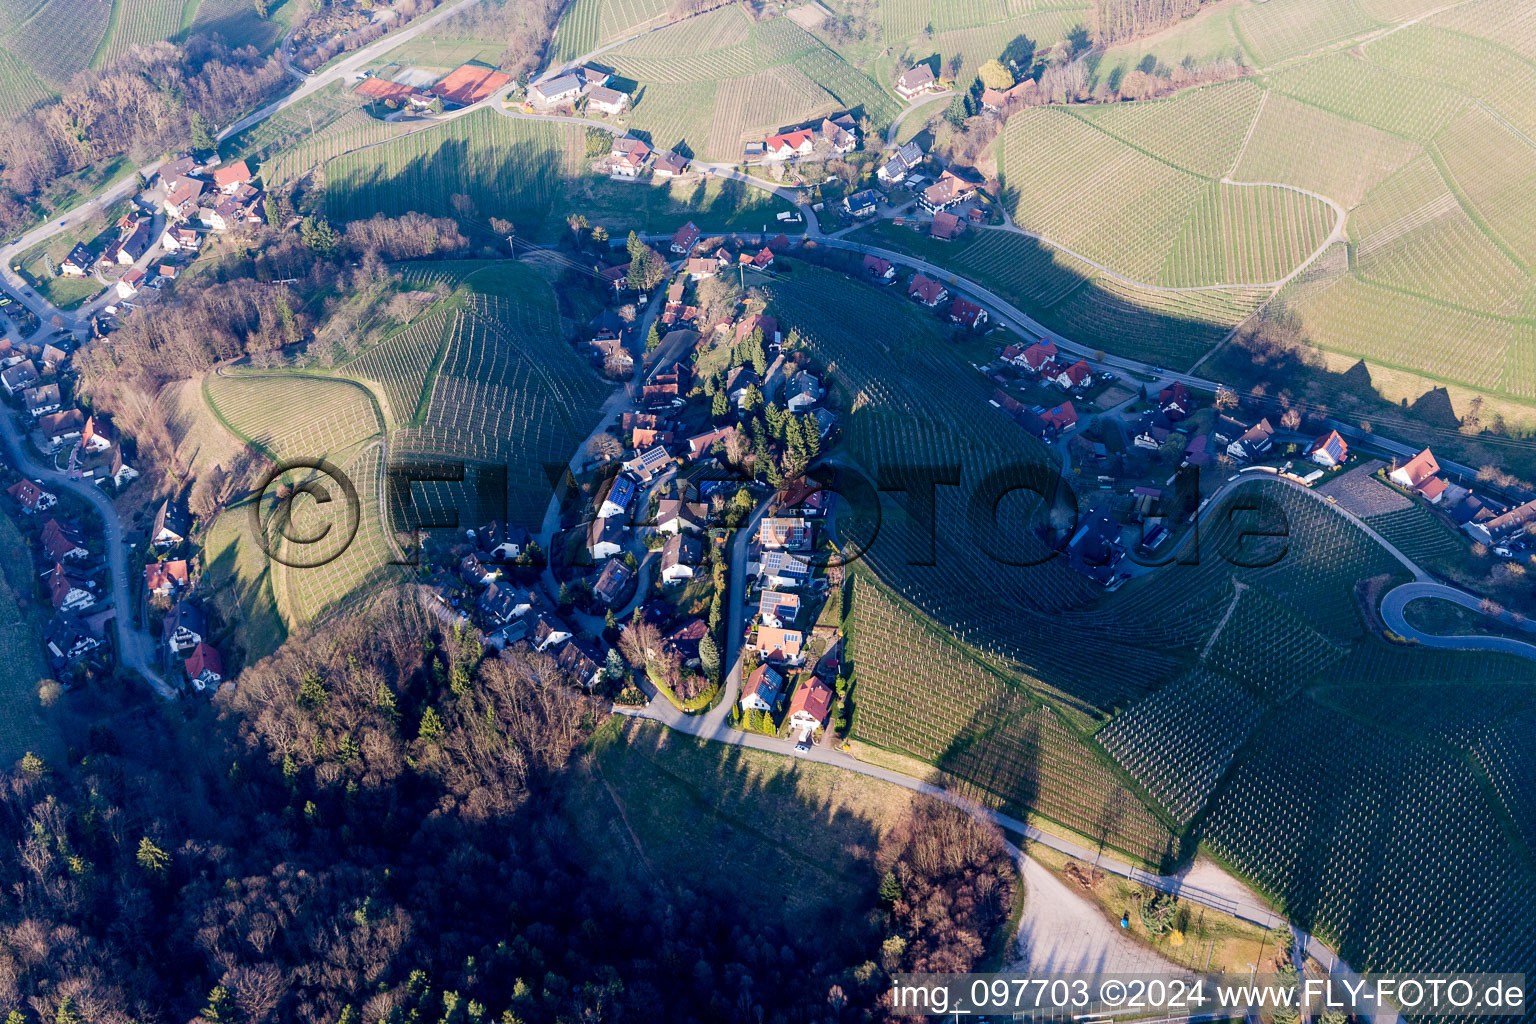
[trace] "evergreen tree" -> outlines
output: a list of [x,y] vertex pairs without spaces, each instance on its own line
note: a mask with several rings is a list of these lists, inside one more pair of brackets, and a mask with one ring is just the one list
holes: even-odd
[[85,1017],[77,1008],[75,1002],[72,997],[66,996],[60,1003],[56,1011],[55,1024],[85,1024]]
[[654,320],[649,327],[645,348],[645,352],[649,353],[655,351],[661,343],[662,337]]
[[146,836],[141,838],[136,857],[138,864],[145,870],[153,874],[159,875],[164,873],[169,863],[169,855]]
[[334,256],[340,245],[340,236],[324,217],[311,215],[304,218],[300,226],[300,238],[304,245],[321,256],[327,258]]
[[700,640],[698,648],[702,671],[713,682],[719,683],[721,664],[720,651],[714,639],[710,634],[706,634]]
[[420,738],[430,743],[436,743],[442,739],[444,732],[444,727],[440,717],[433,707],[428,706],[421,715],[418,732]]
[[887,871],[882,880],[879,887],[879,898],[887,904],[893,904],[901,898],[903,890],[901,885],[893,871]]
[[189,117],[189,126],[190,140],[193,150],[206,151],[215,149],[217,144],[213,127],[211,123],[201,112],[194,110]]
[[729,412],[729,402],[728,397],[724,390],[717,390],[713,397],[711,405],[711,415],[714,420],[718,421],[726,417]]
[[215,1024],[233,1024],[236,1019],[236,1009],[233,997],[229,990],[222,985],[217,985],[209,992],[207,1004],[200,1014],[204,1019]]
[[747,339],[746,356],[746,361],[750,361],[754,370],[760,379],[766,374],[767,362],[763,333],[761,328],[755,328]]

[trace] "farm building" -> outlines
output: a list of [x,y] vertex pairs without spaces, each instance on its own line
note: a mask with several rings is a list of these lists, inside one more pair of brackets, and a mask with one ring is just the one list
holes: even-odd
[[590,92],[588,100],[588,110],[613,115],[619,115],[628,106],[630,99],[629,93],[604,87],[597,87]]
[[466,63],[432,86],[429,90],[445,102],[465,106],[482,101],[512,81],[512,77],[493,68],[471,63]]
[[964,223],[955,215],[947,212],[941,212],[934,214],[930,230],[931,237],[943,240],[952,240],[964,233],[965,227]]
[[573,103],[583,94],[585,87],[581,78],[574,74],[568,74],[546,82],[530,85],[528,89],[528,98],[535,109],[546,110]]
[[905,100],[932,91],[938,86],[932,70],[927,64],[919,64],[905,71],[897,78],[895,88],[897,93]]
[[667,179],[681,176],[687,172],[689,165],[689,159],[672,150],[658,152],[653,163],[653,173],[656,178]]
[[935,183],[929,186],[920,194],[919,201],[920,205],[931,213],[935,213],[963,201],[977,191],[979,185],[955,175],[952,171],[946,169]]

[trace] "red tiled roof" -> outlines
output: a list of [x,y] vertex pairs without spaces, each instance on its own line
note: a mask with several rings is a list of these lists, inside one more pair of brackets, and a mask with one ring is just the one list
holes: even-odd
[[236,163],[216,169],[214,173],[214,181],[216,186],[222,189],[225,185],[250,181],[252,175],[245,161],[243,160]]
[[1430,449],[1426,448],[1412,459],[1399,468],[1398,472],[1404,473],[1410,482],[1410,486],[1417,487],[1427,478],[1433,476],[1439,472],[1440,468]]
[[819,723],[824,722],[830,710],[833,697],[833,690],[819,680],[814,680],[797,688],[791,700],[788,713],[790,718],[802,712],[808,714]]
[[205,642],[199,642],[183,664],[188,678],[194,679],[201,675],[205,670],[210,671],[221,679],[223,678],[224,668],[221,657],[216,649]]

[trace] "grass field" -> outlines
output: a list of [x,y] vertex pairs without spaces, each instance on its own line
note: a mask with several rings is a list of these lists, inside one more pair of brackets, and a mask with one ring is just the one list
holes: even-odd
[[242,648],[243,657],[237,660],[227,657],[226,662],[232,674],[276,650],[286,638],[288,630],[277,605],[273,578],[283,570],[274,565],[250,533],[250,506],[241,503],[223,511],[207,531],[202,552],[204,578],[222,621],[240,624],[231,641]]

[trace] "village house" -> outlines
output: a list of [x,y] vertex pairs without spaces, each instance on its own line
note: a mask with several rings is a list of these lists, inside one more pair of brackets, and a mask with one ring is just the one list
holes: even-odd
[[844,198],[843,205],[846,212],[853,217],[861,219],[872,216],[877,213],[881,195],[878,191],[871,189],[866,189],[852,193]]
[[637,177],[644,168],[651,154],[650,146],[638,139],[627,136],[614,140],[610,153],[610,170],[613,175],[632,178]]
[[671,150],[657,152],[653,164],[653,176],[659,179],[669,179],[682,176],[687,173],[690,162],[688,158]]
[[197,212],[206,183],[197,178],[183,177],[173,182],[163,198],[163,205],[166,215],[174,221],[187,221]]
[[1437,475],[1441,469],[1430,449],[1426,448],[1404,464],[1392,470],[1389,474],[1389,479],[1403,488],[1416,491],[1432,504],[1437,504],[1442,499],[1447,486],[1445,481]]
[[707,522],[708,508],[704,503],[696,503],[675,499],[663,499],[658,504],[655,527],[658,532],[666,534],[677,534],[685,531],[697,532],[703,529]]
[[1314,440],[1305,456],[1315,464],[1329,468],[1337,467],[1345,462],[1349,447],[1337,430],[1335,430]]
[[1187,416],[1195,407],[1189,391],[1182,382],[1177,382],[1160,390],[1158,396],[1159,409],[1168,419],[1175,422]]
[[529,638],[531,646],[538,652],[543,652],[572,638],[573,634],[564,624],[543,614],[539,614],[535,618]]
[[761,592],[759,602],[759,620],[764,625],[774,627],[787,627],[792,625],[799,613],[800,599],[797,594],[780,592],[769,589]]
[[213,182],[216,188],[225,195],[234,195],[244,185],[251,183],[254,177],[245,161],[241,160],[235,163],[217,168],[213,173]]
[[834,690],[818,679],[813,679],[799,686],[792,696],[788,712],[787,723],[792,730],[801,730],[802,735],[823,729],[832,704]]
[[24,514],[31,515],[39,514],[53,507],[57,502],[57,496],[28,479],[22,479],[8,488],[7,492],[19,505]]
[[50,452],[56,452],[72,441],[76,441],[81,437],[85,424],[85,415],[78,408],[41,416],[37,422],[37,430]]
[[1093,376],[1089,364],[1082,358],[1069,365],[1064,365],[1059,360],[1051,369],[1044,372],[1051,382],[1066,390],[1072,390],[1092,386]]
[[904,99],[909,100],[916,96],[935,90],[937,86],[937,81],[931,68],[926,64],[920,64],[908,69],[898,76],[895,86],[896,92]]
[[719,269],[716,261],[708,256],[701,257],[691,257],[687,259],[684,268],[691,281],[697,281],[715,276]]
[[593,519],[588,528],[587,549],[594,562],[617,556],[621,552],[626,535],[626,528],[620,516]]
[[48,560],[58,563],[86,558],[89,554],[83,532],[75,524],[65,523],[51,517],[45,522],[40,538],[43,551]]
[[784,404],[790,412],[801,412],[813,405],[823,396],[820,380],[813,374],[808,371],[800,371],[789,380],[786,388]]
[[784,677],[778,670],[765,662],[753,671],[744,682],[742,688],[742,695],[739,702],[744,711],[757,711],[771,714],[778,701]]
[[1234,459],[1253,460],[1261,457],[1272,448],[1274,431],[1267,418],[1261,418],[1259,422],[1250,427],[1238,437],[1230,441],[1227,447],[1227,454]]
[[811,132],[806,130],[800,130],[770,136],[765,139],[764,155],[767,160],[782,161],[810,155],[814,147],[814,138]]
[[681,534],[673,534],[663,546],[661,560],[661,577],[664,583],[670,584],[693,579],[702,556],[703,547],[699,538]]
[[85,244],[77,243],[59,265],[60,272],[65,276],[82,277],[88,275],[96,263],[97,257]]
[[188,585],[189,579],[187,560],[178,559],[171,561],[159,561],[147,563],[144,568],[146,593],[152,597],[169,597]]
[[606,607],[615,605],[621,593],[633,574],[620,558],[611,558],[604,566],[592,588],[594,598]]
[[937,213],[963,201],[977,191],[979,185],[958,176],[946,168],[935,183],[927,187],[919,196],[919,206],[931,213]]
[[1530,531],[1536,522],[1536,499],[1520,505],[1496,515],[1484,508],[1481,513],[1463,525],[1463,529],[1475,540],[1490,546],[1502,546],[1514,538]]
[[62,564],[56,563],[49,576],[49,589],[52,606],[56,612],[67,613],[77,613],[95,604],[97,599],[90,586],[86,581],[69,573]]
[[951,304],[948,316],[950,322],[963,325],[972,329],[978,329],[987,322],[988,315],[985,309],[972,302],[956,297]]
[[909,283],[907,292],[908,296],[929,308],[935,308],[949,297],[949,292],[941,283],[919,273],[913,276]]
[[631,435],[631,445],[638,449],[671,444],[675,438],[675,434],[669,429],[641,427],[635,429]]
[[171,501],[167,498],[158,509],[149,534],[150,541],[154,547],[169,547],[178,544],[185,539],[188,528],[183,514],[177,509],[172,507]]
[[838,155],[843,155],[853,150],[858,145],[856,123],[850,114],[847,113],[823,119],[820,126],[820,135]]
[[613,483],[599,507],[597,514],[599,518],[606,518],[626,515],[636,493],[636,481],[631,477],[620,475],[614,479]]
[[57,672],[102,646],[104,642],[102,638],[92,633],[85,622],[73,615],[59,614],[51,619],[44,632],[44,641],[50,657],[50,665]]
[[145,270],[138,268],[132,268],[115,284],[115,291],[121,299],[132,299],[146,282],[148,276]]
[[121,237],[108,248],[104,257],[110,255],[111,261],[123,266],[131,266],[148,251],[152,241],[150,219],[141,219],[128,214]]
[[50,383],[29,389],[23,393],[23,401],[26,412],[34,419],[61,410],[61,393],[57,383]]
[[759,523],[759,538],[764,549],[804,550],[811,544],[813,529],[812,525],[807,519],[800,517],[788,517],[766,516]]
[[162,235],[160,241],[162,248],[169,252],[196,252],[201,246],[201,236],[193,227],[181,225],[168,225]]
[[626,109],[630,101],[629,93],[605,87],[596,87],[589,92],[587,108],[589,112],[596,112],[616,116]]
[[766,660],[779,664],[796,665],[803,661],[803,634],[796,630],[761,625],[757,631],[755,645],[760,656]]
[[864,272],[876,282],[884,284],[890,283],[895,280],[896,273],[894,265],[890,262],[882,258],[866,254],[862,264]]
[[1165,415],[1156,411],[1148,411],[1140,417],[1133,443],[1136,447],[1157,452],[1172,435],[1172,424]]
[[468,584],[474,587],[483,587],[495,582],[499,575],[499,571],[484,564],[474,552],[462,556],[457,566],[457,571],[460,577]]
[[163,636],[168,647],[174,654],[189,650],[202,642],[207,630],[205,617],[201,609],[190,600],[184,599],[176,604],[164,618]]
[[1040,414],[1040,420],[1045,428],[1060,434],[1074,427],[1078,421],[1078,417],[1072,402],[1068,401],[1048,410]]
[[531,603],[527,597],[510,586],[499,582],[489,583],[476,602],[476,607],[483,618],[491,627],[503,626],[531,610]]
[[505,525],[496,520],[483,527],[468,532],[470,539],[474,540],[481,559],[496,564],[505,564],[521,557],[528,552],[532,543],[532,535],[523,527]]
[[771,248],[766,246],[755,254],[742,253],[740,257],[741,264],[760,270],[765,270],[772,266],[774,259],[774,254]]
[[716,443],[723,443],[733,432],[734,428],[728,426],[717,428],[689,438],[685,442],[687,446],[687,459],[691,462],[696,462],[708,456]]
[[[138,471],[124,461],[120,447],[113,450],[113,457],[110,469],[110,478],[113,482],[114,486],[120,489],[139,476]],[[105,479],[96,481],[98,484],[103,483]]]
[[598,685],[602,680],[602,669],[594,653],[574,640],[561,647],[557,657],[557,662],[570,678],[588,690]]
[[1112,516],[1106,507],[1099,507],[1085,516],[1068,544],[1069,563],[1073,569],[1106,586],[1114,580],[1116,568],[1125,554],[1120,525]]
[[665,446],[659,445],[642,451],[637,456],[624,464],[626,469],[635,474],[644,482],[648,483],[672,466],[673,461]]
[[670,242],[669,250],[675,254],[687,256],[698,242],[701,234],[700,230],[696,225],[689,221],[675,232]]
[[699,644],[709,631],[705,619],[693,617],[662,638],[662,644],[664,648],[673,652],[686,664],[697,663],[699,656],[698,652]]
[[898,184],[920,165],[925,155],[919,143],[913,139],[899,147],[888,161],[877,170],[877,179],[883,183]]
[[813,567],[806,559],[788,550],[768,550],[763,553],[757,574],[768,586],[774,589],[799,587],[807,584],[813,576]]
[[182,667],[188,682],[199,692],[218,688],[224,677],[224,667],[221,656],[215,648],[206,642],[199,642],[188,656]]
[[0,372],[0,381],[9,395],[13,397],[37,385],[40,381],[38,370],[32,360],[28,359],[13,364]]

